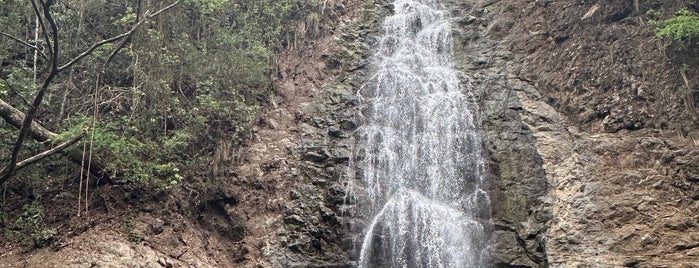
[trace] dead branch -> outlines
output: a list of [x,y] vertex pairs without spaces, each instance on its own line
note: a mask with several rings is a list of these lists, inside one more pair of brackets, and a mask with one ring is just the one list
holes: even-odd
[[134,24],[130,30],[126,32],[108,39],[103,40],[94,44],[89,48],[85,51],[74,58],[64,65],[57,68],[60,71],[70,67],[85,57],[88,56],[94,52],[94,50],[107,44],[115,42],[123,38],[129,37],[146,21],[153,18],[163,12],[175,6],[181,2],[181,0],[178,0],[172,4],[150,15],[145,15],[146,19],[139,21],[135,24]]
[[[17,124],[20,122],[9,122],[19,128],[19,134],[13,146],[12,152],[7,164],[0,171],[0,184],[4,184],[14,173],[17,167],[17,160],[24,141],[28,135],[36,134],[31,131],[33,124],[39,125],[34,122],[43,99],[49,87],[57,75],[62,71],[70,67],[84,58],[92,54],[94,50],[104,45],[129,36],[144,22],[175,6],[181,2],[181,0],[176,1],[170,5],[157,11],[152,14],[145,13],[145,19],[138,22],[127,32],[105,40],[96,43],[73,59],[61,66],[58,64],[59,46],[60,42],[57,25],[51,13],[51,7],[54,3],[53,0],[37,0],[41,6],[41,11],[35,0],[30,0],[31,4],[40,24],[47,45],[51,53],[48,59],[50,66],[48,75],[39,89],[33,101],[25,115],[3,101],[0,105],[9,107],[0,107],[16,118],[17,112],[22,115],[21,124]],[[104,175],[101,167],[97,173]],[[48,22],[49,30],[44,22]],[[4,114],[0,114],[4,118],[8,121]],[[88,168],[92,173],[92,167]]]
[[42,18],[42,17],[41,13],[34,0],[29,0],[32,5],[33,10],[38,19],[40,26],[41,29],[44,30],[42,33],[44,40],[50,51],[53,51],[52,44],[49,37],[47,32],[45,31],[46,27]]
[[87,132],[85,129],[81,134],[68,141],[61,144],[55,147],[21,161],[16,165],[15,172],[25,167],[41,160],[47,157],[55,154],[74,144],[86,136]]
[[[22,112],[0,99],[0,116],[8,123],[16,128],[20,128],[23,122],[26,117]],[[33,120],[29,128],[28,136],[37,141],[45,144],[50,145],[50,140],[58,136],[57,134],[45,128]],[[104,179],[108,181],[111,181],[106,170],[106,166],[101,163],[93,161],[92,165],[88,171],[95,177]],[[64,150],[60,152],[67,157],[70,161],[75,163],[80,166],[82,162],[82,154],[81,150],[75,149],[70,150]],[[4,170],[0,172],[0,185],[4,183],[10,177],[3,178],[7,171]]]
[[27,47],[39,53],[43,59],[48,60],[50,59],[45,55],[41,49],[40,49],[35,45],[30,44],[30,43],[13,36],[7,33],[0,31],[0,35],[6,36],[7,37],[18,42]]

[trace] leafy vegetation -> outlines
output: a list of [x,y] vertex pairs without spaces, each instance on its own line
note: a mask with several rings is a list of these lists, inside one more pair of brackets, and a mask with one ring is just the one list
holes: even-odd
[[[274,92],[271,81],[273,57],[294,30],[287,27],[292,16],[298,16],[302,3],[293,0],[186,0],[177,6],[147,22],[127,40],[103,46],[59,77],[43,102],[42,113],[37,117],[46,127],[62,134],[55,142],[65,141],[84,129],[90,129],[89,137],[95,157],[103,161],[119,182],[167,186],[182,181],[184,170],[203,158],[211,157],[213,149],[222,141],[237,146],[244,144],[258,107]],[[172,2],[151,0],[133,1],[59,1],[51,8],[60,30],[62,61],[72,59],[92,44],[127,31],[149,11],[158,10]],[[0,37],[0,61],[4,65],[0,75],[0,97],[20,109],[27,109],[24,99],[33,97],[36,87],[34,77],[46,73],[42,66],[48,63],[39,57],[37,74],[33,71],[34,59],[33,51],[8,38]],[[34,40],[34,14],[26,1],[2,0],[0,30],[23,40]],[[0,158],[5,159],[15,134],[2,137],[0,145]],[[16,130],[2,123],[0,131],[11,133]],[[46,46],[40,37],[37,45]]]
[[[79,150],[86,144],[85,156],[100,161],[117,184],[129,184],[129,189],[140,188],[163,190],[187,181],[187,177],[209,171],[194,168],[212,162],[217,146],[232,150],[245,144],[258,109],[274,91],[272,83],[274,55],[293,41],[304,13],[321,5],[318,0],[183,0],[171,9],[147,20],[129,37],[99,47],[88,56],[63,71],[53,80],[38,108],[36,119],[43,126],[59,135],[48,142],[54,144],[69,140],[87,129],[89,134],[74,149]],[[20,240],[42,245],[50,241],[57,230],[46,227],[46,213],[54,211],[43,207],[48,202],[72,205],[82,193],[77,190],[81,168],[56,154],[31,168],[20,170],[8,184],[8,202],[0,206],[0,227],[11,232],[4,237],[16,241]],[[37,28],[36,15],[28,0],[0,0],[0,95],[0,99],[25,112],[31,108],[30,101],[36,96],[41,83],[50,72],[50,62],[40,54],[50,54],[48,41]],[[75,58],[96,43],[129,31],[146,16],[177,1],[141,0],[130,1],[80,0],[51,1],[51,12],[57,26],[60,42],[58,62],[65,63]],[[0,120],[0,169],[10,157],[18,132],[15,127]],[[45,145],[26,140],[19,160],[46,150]],[[41,49],[43,53],[35,53],[32,44]],[[92,190],[87,198],[96,199]]]
[[13,229],[4,229],[4,235],[24,246],[29,247],[34,247],[39,248],[51,243],[58,230],[52,228],[43,226],[42,222],[44,214],[41,204],[37,199],[31,203],[23,205],[19,215],[14,222]]
[[656,28],[656,36],[665,40],[672,44],[693,45],[699,40],[699,16],[697,13],[685,8],[677,12],[675,16],[659,22],[655,22]]

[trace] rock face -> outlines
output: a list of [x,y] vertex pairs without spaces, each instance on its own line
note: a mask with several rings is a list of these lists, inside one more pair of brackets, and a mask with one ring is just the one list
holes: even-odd
[[[347,214],[352,203],[347,201],[346,184],[355,175],[351,165],[354,157],[354,132],[358,123],[355,117],[357,107],[356,92],[366,71],[366,53],[369,49],[370,37],[375,33],[381,15],[388,11],[384,1],[335,1],[325,11],[330,20],[322,35],[305,37],[297,48],[284,52],[279,59],[278,87],[279,95],[261,118],[266,122],[257,128],[251,148],[247,154],[248,160],[233,170],[239,176],[249,176],[249,181],[239,185],[238,192],[251,198],[240,202],[239,209],[251,216],[245,223],[249,230],[242,242],[249,246],[250,251],[238,265],[252,267],[353,267],[353,260],[354,216]],[[258,209],[264,205],[268,209]]]
[[458,34],[454,45],[459,65],[468,78],[465,82],[472,83],[477,92],[481,108],[483,124],[483,133],[489,161],[488,166],[492,204],[492,217],[495,228],[491,240],[495,244],[494,259],[496,266],[511,267],[547,267],[545,230],[552,216],[551,206],[544,201],[549,187],[543,166],[543,160],[537,151],[536,140],[532,130],[522,120],[520,112],[524,109],[517,95],[518,91],[525,90],[525,83],[513,77],[509,68],[516,66],[511,62],[513,56],[504,43],[490,36],[493,29],[488,26],[490,22],[497,19],[483,12],[485,3],[453,2],[452,9]]
[[[696,72],[696,63],[674,57],[675,62],[668,62],[653,39],[652,28],[643,23],[649,18],[642,16],[652,3],[633,5],[632,1],[473,1],[452,3],[461,38],[459,47],[464,72],[470,75],[476,88],[480,88],[487,149],[490,153],[492,176],[495,259],[498,267],[696,267],[698,238],[696,166],[697,148],[692,136],[697,127],[693,98],[687,101],[684,92],[695,83],[682,83],[682,74]],[[678,9],[680,4],[668,0],[663,7]]]

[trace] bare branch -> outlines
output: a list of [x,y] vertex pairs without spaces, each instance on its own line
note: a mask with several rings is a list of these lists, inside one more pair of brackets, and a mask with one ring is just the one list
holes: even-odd
[[98,48],[103,46],[109,43],[112,43],[122,38],[129,37],[146,21],[175,6],[181,2],[181,0],[179,0],[164,8],[159,10],[152,14],[146,15],[146,19],[139,21],[133,25],[131,29],[128,31],[119,35],[101,41],[94,44],[88,49],[64,65],[57,68],[60,71],[70,67],[85,57],[88,56]]
[[31,107],[31,103],[22,95],[21,95],[19,91],[14,88],[5,78],[0,77],[10,89],[13,93],[20,97],[28,107]]
[[[109,63],[121,50],[130,39],[133,34],[132,31],[129,35],[122,39],[115,49],[112,51],[103,65],[103,71]],[[177,5],[181,1],[178,1],[160,10],[155,13],[150,15],[146,11],[146,19],[149,19]],[[136,24],[133,26],[136,27],[139,23],[140,25],[142,20],[140,12],[141,8],[141,1],[139,0],[137,4],[136,19]]]
[[[41,13],[34,0],[30,0],[31,5],[32,3],[33,10],[35,14],[39,20],[38,20],[41,27],[43,36],[46,43],[50,51],[53,51],[53,46],[48,35],[46,26],[45,26]],[[47,60],[49,60],[48,57]]]
[[[0,117],[13,126],[19,129],[22,125],[25,118],[25,114],[0,99]],[[28,136],[35,140],[44,144],[51,139],[55,138],[58,135],[45,128],[36,122],[32,122]],[[97,178],[104,179],[112,183],[106,170],[106,166],[101,163],[93,161],[92,165],[87,171]],[[70,149],[72,150],[67,150],[61,151],[69,160],[84,168],[82,164],[82,154],[81,150]],[[5,178],[8,166],[4,169],[0,171],[0,186],[10,177]]]
[[38,52],[41,56],[43,58],[46,60],[50,60],[49,59],[38,47],[11,35],[7,33],[0,31],[0,35],[2,35],[14,40],[20,43],[25,46],[30,48]]
[[104,63],[102,69],[102,71],[103,73],[106,68],[106,67],[109,63],[121,50],[125,45],[131,37],[131,35],[129,35],[121,40],[117,46],[110,54],[107,59]]
[[68,141],[61,144],[53,148],[28,158],[16,164],[15,172],[23,168],[41,160],[47,157],[60,152],[66,148],[74,144],[86,136],[87,132],[85,129],[81,134]]
[[[51,73],[57,73],[61,70],[58,69],[59,49],[59,42],[58,29],[56,24],[50,11],[51,5],[53,5],[53,0],[47,0],[44,4],[44,1],[38,0],[43,4],[44,17],[49,23],[52,33],[51,31],[53,42],[52,58],[51,67]],[[46,32],[46,29],[43,30]]]
[[148,15],[146,13],[146,19],[150,19],[156,16],[165,11],[166,11],[182,2],[182,0],[178,0],[170,5],[163,8],[159,10],[152,14]]
[[[10,158],[7,164],[0,173],[0,184],[4,183],[14,172],[19,154],[23,145],[23,143],[30,131],[31,126],[35,119],[42,101],[48,89],[54,78],[58,75],[59,71],[57,67],[58,55],[58,46],[59,42],[58,37],[58,30],[55,22],[50,12],[50,7],[53,3],[52,0],[45,1],[39,0],[42,5],[45,19],[49,22],[52,30],[53,46],[49,41],[47,36],[47,44],[53,48],[50,60],[51,66],[49,74],[38,91],[31,105],[28,110],[20,128],[19,133],[14,143]],[[35,2],[32,0],[31,1],[36,12],[38,12]],[[42,21],[41,26],[45,33],[47,32]]]
[[116,41],[133,33],[139,24],[137,24],[130,30],[117,36],[107,39],[101,41],[94,44],[88,49],[80,54],[76,57],[64,65],[57,68],[60,72],[70,67],[85,57],[88,56],[98,48],[105,45]]

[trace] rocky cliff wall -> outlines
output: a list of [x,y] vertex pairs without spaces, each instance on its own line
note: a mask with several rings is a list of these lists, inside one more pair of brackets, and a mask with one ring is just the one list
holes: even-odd
[[685,94],[695,89],[694,82],[684,83],[682,74],[697,72],[697,64],[684,59],[655,39],[645,11],[654,8],[676,10],[683,6],[678,2],[626,1],[471,1],[457,4],[454,13],[459,27],[464,70],[471,76],[483,99],[484,124],[493,177],[496,262],[502,267],[696,267],[699,226],[697,222],[697,146],[692,138],[697,128],[694,98]]
[[[686,107],[678,70],[660,51],[644,18],[624,1],[598,2],[562,1],[446,1],[453,15],[456,34],[455,52],[466,82],[473,84],[481,109],[493,200],[493,257],[498,267],[646,267],[669,266],[690,267],[697,262],[696,186],[696,148],[687,135],[693,133],[695,112]],[[345,183],[356,178],[352,165],[356,152],[354,130],[361,120],[355,117],[358,106],[354,95],[366,76],[366,57],[381,19],[392,8],[384,0],[366,4],[361,17],[326,46],[312,46],[314,52],[290,54],[281,70],[282,102],[295,109],[285,118],[265,117],[258,136],[287,123],[297,136],[289,140],[291,154],[286,159],[291,177],[279,187],[281,210],[275,235],[268,235],[266,253],[248,255],[260,257],[261,262],[274,266],[353,266],[356,234],[361,232],[365,215],[354,214]],[[258,241],[254,233],[250,233],[250,241]]]

